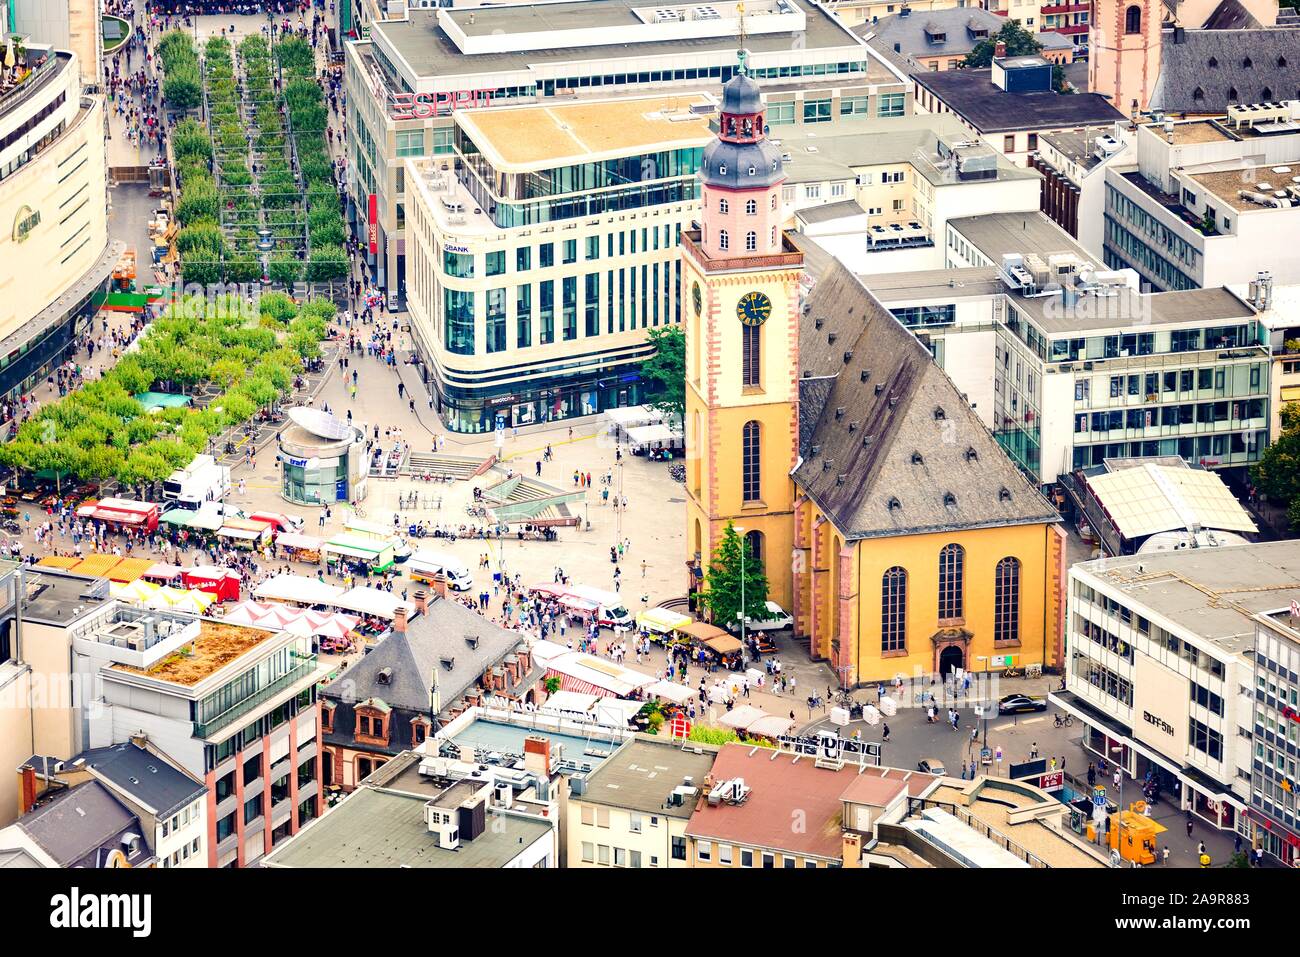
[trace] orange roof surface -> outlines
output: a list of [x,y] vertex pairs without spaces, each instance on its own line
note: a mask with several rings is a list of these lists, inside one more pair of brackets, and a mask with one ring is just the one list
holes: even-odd
[[108,576],[114,582],[129,583],[138,579],[151,569],[155,563],[154,559],[134,558],[127,558],[122,560],[110,569]]
[[76,567],[83,560],[72,556],[61,556],[51,555],[40,559],[37,563],[38,566],[61,569],[70,570]]
[[[886,790],[895,794],[900,784],[914,796],[927,790],[939,779],[931,775],[884,768],[868,768],[860,774],[857,765],[847,765],[838,771],[818,767],[807,756],[796,761],[793,754],[772,755],[772,750],[730,743],[721,749],[710,774],[714,782],[740,777],[752,791],[742,805],[701,806],[693,813],[686,831],[692,837],[838,860],[842,852],[842,802],[847,798],[858,803],[877,803]],[[790,827],[797,811],[807,824],[801,831]]]
[[123,560],[117,555],[93,553],[87,556],[72,569],[79,574],[97,577],[105,577],[109,571]]

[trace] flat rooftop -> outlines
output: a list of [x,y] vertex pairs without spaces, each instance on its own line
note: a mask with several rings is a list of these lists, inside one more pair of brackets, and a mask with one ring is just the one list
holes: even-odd
[[1141,606],[1175,626],[1195,634],[1231,657],[1253,647],[1255,626],[1251,616],[1288,606],[1292,599],[1300,598],[1300,539],[1098,559],[1073,566],[1078,571],[1097,578],[1109,588],[1124,594],[1132,605]]
[[[439,12],[451,15],[462,30],[472,30],[479,36],[499,31],[506,34],[546,31],[597,29],[644,23],[635,11],[646,4],[629,0],[577,0],[573,2],[467,8],[462,10],[410,10],[407,21],[376,21],[370,25],[372,41],[397,53],[416,78],[470,75],[539,69],[548,77],[565,75],[555,71],[564,64],[595,60],[637,60],[641,69],[661,69],[670,63],[664,58],[693,54],[715,54],[729,65],[735,62],[736,39],[732,37],[686,38],[653,42],[576,46],[495,53],[464,54],[438,22]],[[745,46],[752,56],[751,66],[762,67],[764,54],[776,56],[793,51],[843,50],[870,64],[870,80],[901,84],[897,77],[869,55],[866,46],[833,15],[813,3],[789,0],[806,13],[804,31],[747,35]]]
[[[1238,211],[1266,211],[1273,208],[1242,198],[1240,194],[1244,190],[1270,196],[1292,185],[1292,177],[1300,175],[1300,162],[1288,165],[1280,164],[1262,165],[1242,164],[1233,168],[1204,172],[1192,172],[1188,174],[1189,178],[1203,186],[1220,200]],[[1283,193],[1286,198],[1295,199],[1289,194]],[[1265,190],[1262,186],[1271,187]]]
[[[1187,145],[1229,141],[1235,139],[1213,120],[1198,120],[1190,122],[1175,123],[1173,129],[1173,145]],[[1166,133],[1162,124],[1148,124],[1147,129],[1168,142]]]
[[970,796],[961,789],[943,785],[928,797],[937,802],[955,804],[1052,868],[1096,868],[1106,866],[1103,860],[1085,850],[1069,838],[1039,820],[1032,820],[1012,824],[1009,819],[1010,813],[1032,806],[1037,802],[1029,796],[1012,790],[988,785],[977,789]]
[[702,788],[705,777],[713,767],[718,750],[699,744],[700,754],[666,741],[656,742],[639,737],[625,744],[588,777],[586,793],[581,797],[583,801],[683,819],[689,819],[694,809],[694,801],[681,807],[669,807],[667,798],[675,788],[683,785],[686,777],[691,777],[694,787]]
[[1045,333],[1061,335],[1148,326],[1192,326],[1234,322],[1243,323],[1255,319],[1255,311],[1226,288],[1217,287],[1152,293],[1122,291],[1115,297],[1095,297],[1090,293],[1081,294],[1079,308],[1063,308],[1060,295],[1052,297],[1031,297],[1013,294],[1012,300],[1019,310],[1031,317]]
[[1035,131],[1112,123],[1126,118],[1098,93],[1060,94],[1053,92],[1009,93],[996,86],[991,80],[992,69],[964,69],[932,72],[920,72],[914,75],[915,82],[929,90],[952,110],[965,118],[981,133]]
[[279,636],[283,633],[254,627],[233,625],[207,619],[199,619],[200,628],[198,637],[180,651],[167,657],[151,668],[142,669],[120,664],[111,665],[112,670],[146,677],[188,687],[196,685],[269,639]]
[[1053,147],[1060,153],[1086,171],[1091,169],[1103,162],[1102,158],[1096,155],[1097,138],[1101,136],[1112,136],[1114,131],[1113,125],[1108,124],[1103,126],[1093,126],[1081,129],[1052,131],[1041,136],[1039,141]]
[[22,572],[24,590],[23,615],[25,619],[55,625],[69,625],[109,602],[109,582],[105,579],[39,567],[29,567]]
[[522,758],[524,754],[524,739],[531,736],[540,736],[548,739],[552,747],[552,760],[572,761],[579,766],[589,765],[594,771],[620,746],[621,742],[558,732],[539,727],[476,719],[467,727],[450,738],[450,744],[476,752]]
[[650,152],[703,147],[713,140],[708,114],[691,113],[691,106],[710,106],[715,102],[703,92],[642,98],[584,102],[571,104],[458,111],[456,120],[499,171],[514,172],[573,165]]
[[995,266],[872,274],[859,277],[867,288],[884,304],[899,303],[921,300],[952,300],[958,298],[992,296],[1005,292],[1006,288]]
[[494,814],[490,825],[473,841],[462,840],[456,849],[439,848],[424,819],[427,798],[364,786],[273,851],[264,861],[264,866],[314,868],[500,868],[552,830],[551,824],[507,812]]
[[1047,255],[1060,252],[1070,252],[1085,260],[1092,261],[1093,257],[1066,232],[1042,212],[1037,210],[1031,212],[990,214],[978,216],[954,218],[948,220],[949,227],[958,231],[969,243],[977,248],[994,264],[1000,264],[1003,254],[1015,253]]

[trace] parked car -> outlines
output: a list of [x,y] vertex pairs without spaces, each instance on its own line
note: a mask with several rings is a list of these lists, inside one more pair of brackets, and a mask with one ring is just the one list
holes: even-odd
[[1046,699],[1037,698],[1022,694],[1010,694],[1000,699],[998,705],[998,714],[1012,714],[1042,712],[1047,710],[1048,706]]
[[946,776],[946,770],[942,762],[937,759],[931,758],[921,760],[918,764],[918,770],[925,773],[941,776]]

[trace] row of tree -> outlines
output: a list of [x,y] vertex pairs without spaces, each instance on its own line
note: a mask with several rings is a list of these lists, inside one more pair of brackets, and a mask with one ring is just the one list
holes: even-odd
[[[139,344],[99,379],[45,407],[20,427],[16,439],[0,446],[0,464],[32,472],[49,471],[88,480],[114,479],[130,488],[154,483],[208,449],[211,440],[288,392],[305,359],[315,357],[335,312],[333,303],[313,301],[300,307],[284,293],[269,293],[259,299],[259,318],[250,322],[241,297],[189,298],[171,305],[165,314],[149,326]],[[191,394],[203,387],[221,390],[200,407],[190,406],[147,411],[135,395],[151,390]]]

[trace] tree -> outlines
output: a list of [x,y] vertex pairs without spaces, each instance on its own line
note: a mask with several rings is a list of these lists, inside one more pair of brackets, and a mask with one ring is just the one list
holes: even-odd
[[187,112],[198,106],[201,100],[201,91],[198,72],[195,67],[185,65],[168,72],[163,84],[163,95],[167,104],[171,109],[182,112]]
[[[997,43],[1004,42],[1007,57],[1031,55],[1042,53],[1043,46],[1033,35],[1014,20],[1009,20],[998,33],[983,40],[976,44],[962,62],[963,68],[982,69],[991,67]],[[1053,64],[1052,79],[1053,88],[1058,92],[1067,92],[1067,86],[1063,69],[1057,64]]]
[[1283,406],[1280,413],[1281,421],[1281,432],[1278,439],[1265,450],[1259,461],[1252,469],[1252,477],[1256,487],[1265,497],[1287,505],[1289,518],[1293,527],[1300,530],[1300,404],[1292,403]]
[[641,365],[641,374],[649,389],[653,406],[667,417],[682,421],[685,409],[685,333],[677,324],[648,329],[648,341],[657,348],[655,353]]
[[709,611],[712,621],[720,626],[737,622],[741,610],[742,572],[743,568],[744,613],[748,618],[756,620],[768,617],[767,607],[768,583],[761,562],[749,552],[732,523],[728,521],[721,540],[711,556],[705,577],[707,589],[699,597]]

